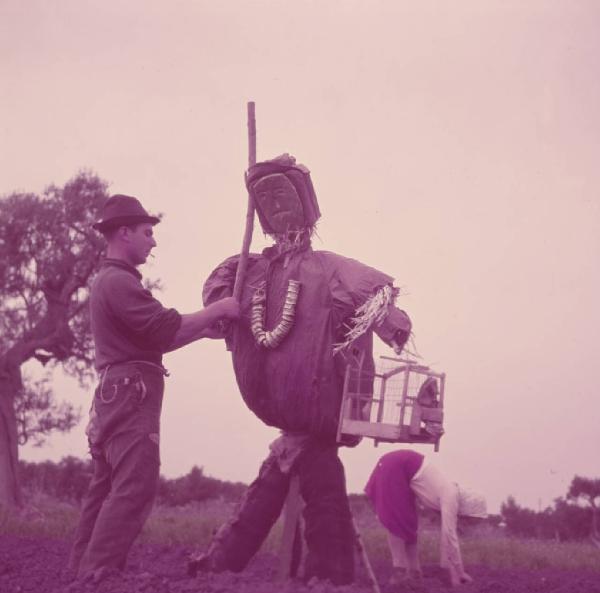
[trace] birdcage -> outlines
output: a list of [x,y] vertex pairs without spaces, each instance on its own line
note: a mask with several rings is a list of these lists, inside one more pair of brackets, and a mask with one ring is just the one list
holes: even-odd
[[414,361],[388,357],[382,357],[376,361],[375,370],[366,368],[361,360],[347,366],[338,429],[338,443],[346,434],[374,438],[376,446],[379,442],[392,442],[433,444],[436,452],[439,448],[439,442],[443,432],[443,413],[445,374],[432,371],[427,367]]

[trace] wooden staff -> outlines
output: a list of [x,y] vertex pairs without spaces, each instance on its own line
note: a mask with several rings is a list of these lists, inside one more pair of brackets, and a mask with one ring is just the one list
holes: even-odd
[[[233,292],[233,296],[239,301],[242,294],[244,279],[247,263],[249,250],[252,239],[255,207],[250,193],[248,193],[248,200],[245,229],[235,280]],[[251,101],[247,105],[248,146],[248,152],[249,156],[248,161],[249,167],[256,163],[256,132],[255,109],[255,103]]]
[[283,512],[283,529],[279,552],[279,569],[277,577],[279,581],[283,581],[295,577],[301,561],[302,551],[302,535],[299,529],[300,522],[304,504],[300,491],[300,484],[298,475],[294,475],[290,481],[290,486]]
[[364,546],[360,532],[353,517],[351,518],[355,536],[355,544],[363,562],[368,577],[374,592],[375,593],[381,593],[381,590],[369,559],[368,555]]

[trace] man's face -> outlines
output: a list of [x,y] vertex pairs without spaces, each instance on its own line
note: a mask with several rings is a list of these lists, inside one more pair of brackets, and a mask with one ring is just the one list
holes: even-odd
[[132,227],[126,227],[126,231],[129,245],[128,254],[133,265],[140,265],[146,262],[151,250],[157,245],[153,235],[153,225],[149,223],[142,223]]
[[283,174],[273,174],[262,178],[253,185],[253,192],[257,205],[264,217],[275,233],[284,233],[291,230],[297,230],[304,227],[304,214],[300,199],[292,183]]

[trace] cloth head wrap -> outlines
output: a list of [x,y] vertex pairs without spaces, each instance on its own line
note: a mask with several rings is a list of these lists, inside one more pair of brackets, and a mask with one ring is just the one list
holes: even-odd
[[[273,235],[292,230],[298,230],[312,227],[321,216],[315,192],[312,183],[309,170],[303,165],[297,164],[294,157],[286,153],[273,159],[257,163],[249,168],[245,176],[246,186],[253,199],[260,223],[265,233]],[[274,197],[274,191],[264,191],[267,186],[276,187],[284,194],[285,207],[281,209]]]

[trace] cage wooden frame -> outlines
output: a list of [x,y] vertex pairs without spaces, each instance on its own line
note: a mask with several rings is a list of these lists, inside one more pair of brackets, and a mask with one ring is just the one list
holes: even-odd
[[[423,424],[429,421],[443,426],[444,397],[446,374],[441,372],[436,372],[424,365],[412,360],[382,356],[379,360],[379,366],[390,365],[389,370],[364,371],[362,361],[357,361],[347,366],[344,381],[344,386],[338,425],[337,442],[343,442],[343,436],[360,436],[374,439],[375,447],[379,442],[433,444],[435,452],[439,450],[439,445],[442,434],[431,434],[424,429]],[[411,377],[422,385],[430,378],[436,381],[438,399],[434,407],[424,406],[417,401],[416,389],[411,384]],[[386,392],[390,382],[394,377],[401,382],[401,390],[396,397],[391,397]],[[396,405],[399,409],[396,420],[391,421],[386,417],[386,403],[393,412]],[[373,385],[369,392],[361,391],[360,386],[366,382]],[[369,418],[357,418],[366,414]]]

